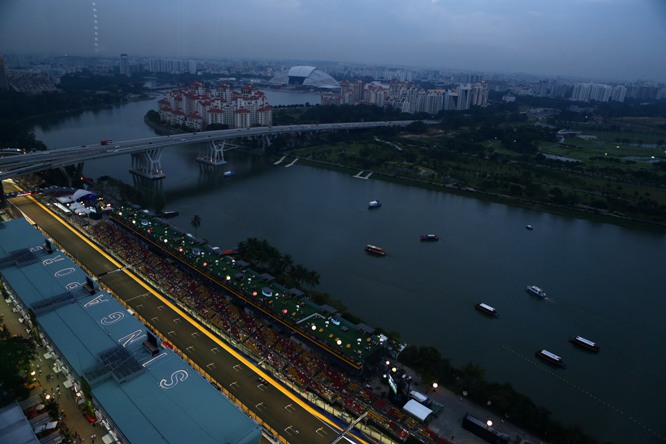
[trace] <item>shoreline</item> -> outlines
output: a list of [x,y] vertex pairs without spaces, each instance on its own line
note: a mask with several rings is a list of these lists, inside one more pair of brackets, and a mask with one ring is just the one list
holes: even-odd
[[[602,213],[597,211],[575,208],[535,201],[526,200],[510,196],[481,191],[471,188],[462,188],[450,185],[440,184],[429,181],[421,181],[417,179],[374,171],[373,177],[388,182],[438,191],[449,192],[453,194],[526,209],[547,212],[553,214],[598,222],[609,223],[623,227],[662,233],[666,233],[666,223],[654,222]],[[299,162],[313,167],[353,174],[358,169],[339,164],[305,158],[299,158]],[[287,156],[297,157],[289,154]]]
[[[621,227],[661,233],[666,233],[666,222],[649,221],[606,213],[596,210],[570,207],[544,202],[523,199],[511,196],[477,190],[473,188],[464,188],[402,176],[393,175],[381,172],[374,172],[373,176],[385,181],[409,186],[438,191],[448,192],[454,194],[525,209],[545,212],[557,215],[604,223],[610,223]],[[297,159],[308,166],[347,173],[355,173],[357,169],[349,166],[301,157],[288,152],[280,154]],[[144,123],[159,134],[182,134],[183,132],[151,121],[144,114]],[[243,151],[256,155],[265,155],[250,148]]]
[[30,116],[14,122],[17,125],[31,124],[36,120],[51,117],[55,117],[61,115],[65,116],[71,114],[81,113],[87,111],[91,111],[110,108],[128,103],[135,102],[146,101],[154,98],[149,95],[148,96],[130,100],[123,100],[113,104],[84,106],[76,108],[56,111]]
[[[448,192],[454,194],[525,209],[545,212],[561,216],[578,218],[596,222],[609,223],[626,228],[662,233],[666,233],[666,222],[656,222],[637,219],[600,212],[599,210],[586,210],[582,208],[576,208],[543,202],[528,200],[511,196],[477,190],[473,188],[464,188],[407,177],[380,172],[374,172],[373,176],[385,181],[409,186],[438,191]],[[357,169],[349,166],[301,157],[288,152],[280,154],[293,158],[306,165],[324,169],[353,174]],[[144,123],[159,134],[180,134],[185,133],[151,121],[145,114]],[[265,154],[249,149],[243,150],[256,156]]]

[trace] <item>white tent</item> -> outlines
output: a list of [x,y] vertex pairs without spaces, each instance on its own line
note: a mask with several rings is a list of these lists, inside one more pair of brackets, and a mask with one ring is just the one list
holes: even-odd
[[90,195],[91,195],[95,194],[91,192],[83,189],[78,189],[71,197],[73,201],[77,201],[83,197]]
[[83,189],[79,189],[71,195],[70,196],[66,196],[58,197],[57,199],[60,203],[64,204],[68,203],[75,202],[79,199],[88,195],[93,195],[93,193],[89,191]]
[[432,413],[433,411],[413,399],[411,399],[403,406],[403,410],[410,414],[424,423]]

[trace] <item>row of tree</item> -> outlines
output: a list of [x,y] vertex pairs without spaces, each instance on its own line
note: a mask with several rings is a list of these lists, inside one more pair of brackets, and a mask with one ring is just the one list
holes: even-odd
[[27,386],[31,377],[31,362],[36,356],[36,347],[34,342],[30,339],[18,336],[13,336],[3,323],[0,327],[0,405],[5,405],[15,399],[25,399],[29,394],[30,389]]
[[249,262],[260,271],[268,273],[275,277],[281,284],[288,288],[310,289],[317,286],[320,280],[319,273],[294,262],[293,257],[288,254],[282,254],[278,249],[271,245],[264,239],[261,240],[253,237],[251,237],[239,243],[238,248],[238,257]]
[[415,370],[421,375],[423,382],[429,385],[435,381],[458,394],[467,397],[478,405],[484,405],[496,414],[529,431],[549,442],[567,444],[595,444],[595,440],[584,432],[579,426],[568,427],[550,418],[550,412],[545,408],[537,405],[526,396],[518,392],[508,383],[502,383],[486,382],[485,377],[485,370],[478,364],[470,363],[461,368],[454,368],[448,359],[442,357],[437,349],[428,346],[422,347],[410,345],[401,352],[398,357],[399,362]]

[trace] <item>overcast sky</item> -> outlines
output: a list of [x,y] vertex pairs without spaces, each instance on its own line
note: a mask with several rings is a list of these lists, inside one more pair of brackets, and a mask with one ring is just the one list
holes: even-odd
[[649,80],[666,81],[666,0],[233,0],[0,0],[0,53],[45,53],[114,56],[124,53],[134,56],[195,57],[265,59],[320,60],[477,71],[520,72],[550,76],[577,76],[584,80]]

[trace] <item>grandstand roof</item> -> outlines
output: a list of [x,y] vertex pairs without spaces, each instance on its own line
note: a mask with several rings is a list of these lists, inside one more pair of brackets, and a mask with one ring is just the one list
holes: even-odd
[[249,418],[174,352],[158,343],[159,356],[155,356],[143,345],[148,335],[146,327],[109,294],[97,288],[92,293],[84,290],[87,275],[58,249],[49,254],[41,247],[45,241],[44,236],[22,219],[2,223],[0,231],[0,272],[25,307],[33,309],[40,329],[66,364],[65,372],[73,371],[73,380],[86,375],[94,398],[110,420],[130,442],[171,443],[181,442],[218,443],[223,436],[226,442],[241,444],[259,443],[261,428]]

